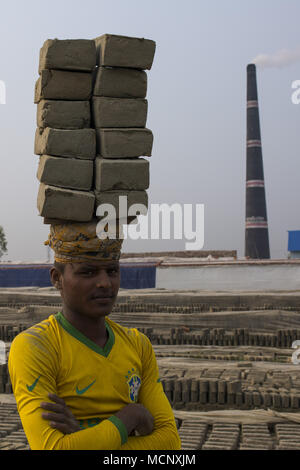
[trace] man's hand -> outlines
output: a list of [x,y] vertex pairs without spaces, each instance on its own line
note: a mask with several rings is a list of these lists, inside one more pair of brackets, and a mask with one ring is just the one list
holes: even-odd
[[139,435],[144,436],[152,433],[152,432],[154,428],[154,419],[150,412],[143,405],[139,405],[140,407],[139,417],[139,421],[136,427],[137,428],[135,428]]
[[124,424],[126,428],[129,436],[135,429],[139,435],[147,435],[153,432],[154,424],[154,419],[150,412],[141,404],[128,404],[115,414]]
[[42,418],[50,420],[50,426],[60,431],[64,434],[68,434],[73,433],[80,430],[79,424],[71,412],[67,407],[63,399],[54,394],[49,393],[48,397],[56,403],[42,402],[40,406],[44,409],[49,410],[49,412],[42,412]]

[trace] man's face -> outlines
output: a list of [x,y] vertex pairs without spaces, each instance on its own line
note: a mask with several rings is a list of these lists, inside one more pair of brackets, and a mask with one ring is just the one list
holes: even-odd
[[[71,312],[92,318],[96,318],[110,314],[117,296],[120,285],[120,270],[118,261],[92,261],[84,263],[67,263],[63,274],[59,273],[59,285],[64,304]],[[57,276],[53,271],[55,268],[51,272],[52,278]]]

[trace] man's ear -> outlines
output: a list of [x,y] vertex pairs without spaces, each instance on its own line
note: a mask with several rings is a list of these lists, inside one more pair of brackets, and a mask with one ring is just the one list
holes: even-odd
[[50,276],[52,285],[58,290],[61,291],[62,287],[62,274],[56,267],[52,267],[50,270]]

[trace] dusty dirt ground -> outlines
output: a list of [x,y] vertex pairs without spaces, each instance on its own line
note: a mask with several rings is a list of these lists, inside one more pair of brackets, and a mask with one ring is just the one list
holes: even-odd
[[[182,443],[182,449],[216,450],[247,449],[300,449],[300,367],[292,362],[292,341],[300,338],[300,292],[239,292],[169,291],[162,289],[125,290],[121,289],[111,319],[125,326],[138,328],[151,339],[157,358],[162,382],[173,409]],[[11,341],[18,332],[60,310],[60,297],[53,288],[0,289],[0,339],[5,341],[8,354]],[[9,379],[3,367],[0,385],[0,449],[29,449],[17,410]]]

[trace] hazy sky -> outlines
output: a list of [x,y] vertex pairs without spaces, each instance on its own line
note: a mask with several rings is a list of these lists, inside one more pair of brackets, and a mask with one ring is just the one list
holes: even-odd
[[[48,253],[43,243],[47,238],[49,226],[45,226],[36,208],[38,185],[36,174],[38,158],[33,152],[34,136],[36,125],[36,106],[33,102],[34,85],[38,75],[39,49],[47,38],[92,38],[107,33],[149,38],[156,41],[157,47],[153,67],[148,73],[148,92],[149,108],[147,125],[154,133],[153,155],[150,159],[150,176],[149,203],[205,204],[205,250],[236,249],[239,256],[244,256],[245,183],[246,167],[246,65],[260,54],[276,54],[279,50],[299,51],[300,41],[299,32],[300,0],[108,0],[52,0],[46,3],[39,0],[11,1],[1,4],[0,55],[0,79],[6,83],[6,104],[0,104],[0,202],[0,223],[4,228],[8,243],[8,254],[2,260],[25,261],[44,261]],[[292,82],[300,79],[300,61],[281,67],[258,67],[257,72],[271,258],[287,257],[287,231],[300,229],[299,213],[300,139],[300,106],[292,103]],[[123,251],[184,250],[186,239],[165,241],[138,240],[124,242]]]

